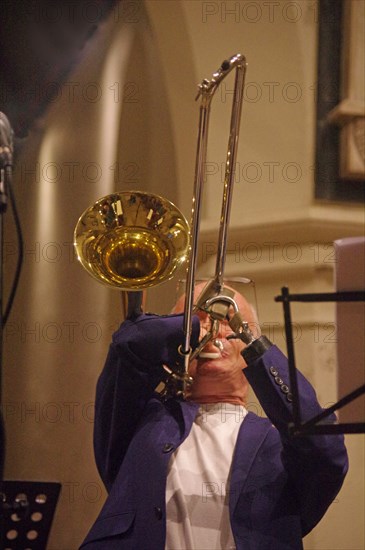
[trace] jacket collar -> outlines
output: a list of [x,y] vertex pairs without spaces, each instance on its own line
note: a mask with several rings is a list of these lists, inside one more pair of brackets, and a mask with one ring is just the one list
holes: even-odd
[[[234,453],[231,470],[230,491],[230,510],[233,512],[241,492],[248,479],[249,473],[257,453],[272,426],[270,422],[266,422],[253,413],[248,412],[240,427]],[[181,442],[184,441],[189,434],[200,405],[197,403],[184,401],[180,402],[174,401],[174,407],[182,413],[179,421],[181,432]]]
[[240,494],[249,478],[249,473],[258,451],[265,439],[267,434],[272,427],[271,422],[266,422],[249,411],[240,427],[235,448],[231,469],[230,492],[230,510],[233,512],[235,508]]

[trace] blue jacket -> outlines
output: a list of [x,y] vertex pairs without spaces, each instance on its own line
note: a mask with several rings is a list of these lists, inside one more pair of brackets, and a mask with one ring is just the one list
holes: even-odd
[[[171,454],[188,435],[197,412],[198,404],[173,400],[162,403],[153,392],[161,377],[161,363],[173,362],[177,342],[181,340],[181,316],[162,317],[142,315],[136,322],[126,321],[114,335],[105,366],[97,385],[94,441],[96,461],[109,495],[97,519],[81,547],[86,550],[164,550],[166,529],[165,491],[168,464]],[[287,426],[292,419],[292,405],[285,386],[289,386],[288,364],[284,355],[274,346],[245,369],[244,373],[254,390],[268,418],[262,418],[249,411],[240,428],[233,458],[230,492],[230,519],[237,550],[290,550],[302,548],[302,539],[320,520],[340,489],[347,470],[347,457],[342,435],[288,437]],[[302,414],[304,421],[321,411],[313,389],[302,375],[298,372]],[[199,333],[199,321],[194,319],[193,344]]]

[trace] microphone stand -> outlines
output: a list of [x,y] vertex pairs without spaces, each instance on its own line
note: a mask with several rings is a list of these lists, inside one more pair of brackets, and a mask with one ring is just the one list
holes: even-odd
[[0,113],[0,219],[0,310],[0,481],[3,480],[5,453],[5,433],[4,422],[2,412],[2,376],[3,354],[3,331],[4,327],[3,310],[3,257],[4,235],[4,218],[7,208],[7,194],[8,188],[12,174],[12,130],[9,122],[6,116]]
[[[28,537],[29,532],[33,532],[36,536],[31,545],[33,550],[45,550],[61,487],[61,483],[55,482],[3,481],[5,454],[5,430],[1,407],[2,399],[2,372],[3,338],[4,326],[9,316],[19,280],[23,256],[23,243],[20,222],[17,211],[12,186],[12,170],[13,134],[10,123],[5,115],[0,112],[0,270],[0,549],[7,547],[15,548],[8,540],[6,534],[11,533],[16,537],[16,548],[27,548],[30,544]],[[19,255],[17,267],[5,311],[3,305],[3,271],[4,215],[7,211],[8,195],[11,206],[18,235]],[[35,524],[34,515],[38,515],[40,519]]]

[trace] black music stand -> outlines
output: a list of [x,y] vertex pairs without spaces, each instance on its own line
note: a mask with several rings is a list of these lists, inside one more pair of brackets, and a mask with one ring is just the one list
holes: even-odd
[[334,424],[326,423],[322,422],[331,414],[365,393],[365,384],[359,387],[345,396],[330,407],[326,408],[323,412],[302,423],[300,411],[300,399],[298,390],[297,375],[294,351],[294,342],[292,330],[290,302],[350,302],[365,301],[365,291],[350,291],[326,293],[290,294],[288,287],[282,287],[282,294],[275,297],[275,302],[283,302],[283,305],[288,360],[290,384],[293,397],[292,403],[293,407],[293,422],[288,425],[289,434],[294,436],[330,434],[347,433],[365,433],[365,422],[340,423]]
[[61,487],[61,483],[50,482],[4,481],[0,485],[0,523],[1,527],[0,536],[0,550],[45,550],[53,518]]

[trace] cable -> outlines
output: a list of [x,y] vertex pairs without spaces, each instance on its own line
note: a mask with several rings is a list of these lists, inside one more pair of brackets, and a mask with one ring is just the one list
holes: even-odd
[[2,318],[3,328],[5,326],[10,314],[12,307],[19,282],[24,256],[24,248],[23,237],[14,194],[12,183],[12,166],[8,164],[5,168],[5,176],[11,205],[16,229],[18,245],[18,258],[13,283],[10,292],[6,308]]

